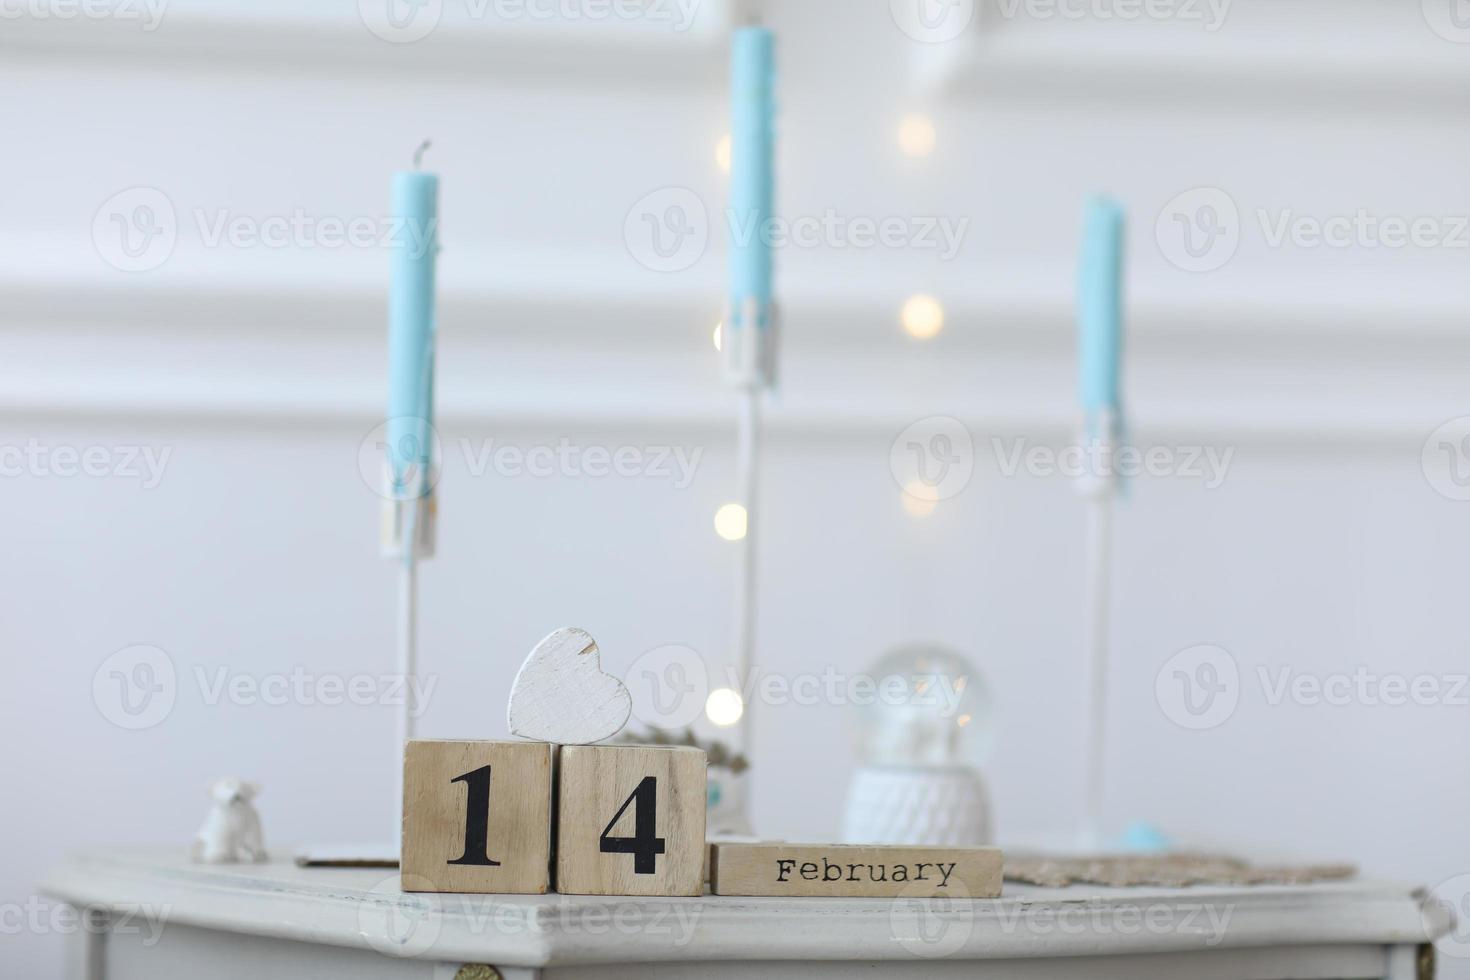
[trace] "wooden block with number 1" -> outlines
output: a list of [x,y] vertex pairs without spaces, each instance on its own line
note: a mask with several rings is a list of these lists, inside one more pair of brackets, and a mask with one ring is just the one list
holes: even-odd
[[556,890],[566,894],[646,896],[695,896],[703,893],[708,760],[702,750],[686,747],[619,745],[562,746],[559,755]]
[[500,894],[543,894],[549,890],[550,876],[554,745],[526,742],[412,740],[405,745],[401,888],[408,892],[454,892]]

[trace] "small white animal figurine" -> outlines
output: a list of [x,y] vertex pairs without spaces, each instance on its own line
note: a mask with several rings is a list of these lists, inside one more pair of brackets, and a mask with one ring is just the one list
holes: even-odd
[[621,680],[601,670],[598,646],[589,634],[578,628],[562,628],[541,640],[523,663],[514,680],[508,706],[508,722],[511,733],[529,739],[568,745],[590,744],[613,737],[623,729],[631,713],[633,699]]
[[191,844],[191,859],[199,863],[222,864],[267,861],[267,855],[264,847],[260,818],[250,802],[260,793],[259,785],[234,778],[216,780],[208,789],[214,803]]

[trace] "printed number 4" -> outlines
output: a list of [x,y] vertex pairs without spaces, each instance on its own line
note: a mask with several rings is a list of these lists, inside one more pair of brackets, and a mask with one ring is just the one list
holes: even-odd
[[[665,853],[665,839],[657,836],[655,820],[657,797],[657,778],[647,775],[623,803],[604,829],[599,839],[600,853],[630,853],[634,855],[634,873],[640,875],[655,874],[656,855]],[[611,836],[613,829],[631,804],[635,810],[634,837]]]
[[488,857],[488,826],[491,780],[491,766],[487,765],[452,779],[451,783],[465,782],[467,789],[467,803],[464,852],[462,856],[446,863],[453,865],[464,865],[490,867],[499,867],[501,863]]

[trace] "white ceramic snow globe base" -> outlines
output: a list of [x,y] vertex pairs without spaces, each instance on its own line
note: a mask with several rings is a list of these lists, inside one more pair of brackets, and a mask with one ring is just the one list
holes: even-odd
[[844,843],[969,846],[989,844],[993,838],[988,792],[976,764],[989,751],[992,739],[992,711],[988,692],[978,672],[958,652],[933,644],[914,644],[897,648],[880,657],[869,672],[877,687],[872,703],[863,707],[858,722],[862,764],[852,777],[842,831]]

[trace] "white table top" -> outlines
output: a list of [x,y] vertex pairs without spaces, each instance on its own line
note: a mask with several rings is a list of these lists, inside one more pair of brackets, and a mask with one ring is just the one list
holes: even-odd
[[43,882],[44,892],[75,905],[108,909],[123,915],[245,934],[365,949],[390,955],[517,966],[722,959],[795,960],[883,960],[933,956],[974,959],[1168,952],[1310,944],[1410,944],[1431,941],[1451,928],[1450,913],[1413,886],[1361,880],[1292,886],[1159,888],[1039,887],[1007,884],[1000,900],[942,900],[741,898],[720,896],[666,899],[565,896],[418,895],[401,893],[394,870],[301,868],[284,861],[258,865],[208,866],[190,864],[181,849],[90,851],[71,856]]

